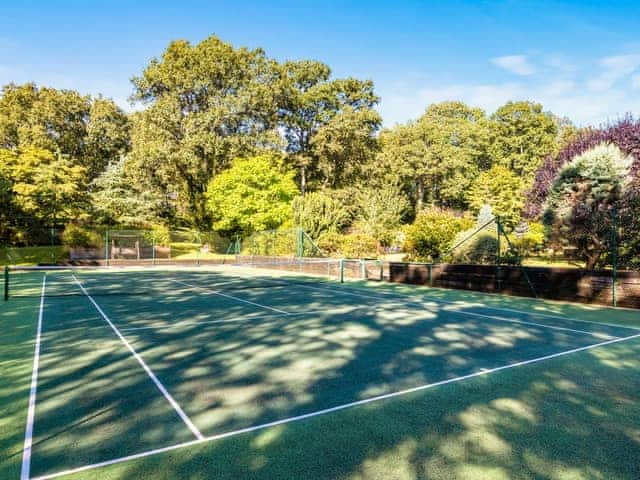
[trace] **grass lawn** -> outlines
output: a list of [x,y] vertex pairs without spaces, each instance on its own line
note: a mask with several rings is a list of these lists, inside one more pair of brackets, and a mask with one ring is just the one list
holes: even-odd
[[5,265],[20,265],[55,264],[62,261],[68,260],[68,250],[62,246],[36,246],[34,247],[8,247],[0,248],[0,264]]

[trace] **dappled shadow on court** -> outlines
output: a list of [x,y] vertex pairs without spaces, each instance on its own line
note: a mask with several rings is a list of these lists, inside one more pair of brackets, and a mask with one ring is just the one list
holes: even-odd
[[243,435],[113,468],[109,473],[115,478],[153,477],[160,478],[424,478],[432,479],[471,478],[483,479],[572,478],[638,478],[640,448],[637,393],[639,385],[637,356],[640,344],[616,345],[602,351],[581,352],[579,360],[568,358],[469,381],[271,429]]
[[[563,351],[602,341],[590,335],[475,317],[437,305],[415,305],[398,298],[368,299],[298,286],[226,290],[251,304],[172,283],[172,279],[157,277],[153,287],[164,294],[142,297],[106,295],[95,297],[205,436],[218,434]],[[597,478],[632,478],[637,467],[619,457],[637,458],[640,453],[640,417],[635,396],[640,385],[637,342],[582,353],[538,365],[532,365],[301,421],[213,442],[112,467],[113,478],[247,478],[358,478],[557,478],[557,471]],[[128,351],[85,298],[48,298],[34,453],[34,473],[53,472],[189,440],[194,438]],[[206,282],[207,276],[182,276],[191,282]],[[295,313],[285,316],[260,305]],[[594,438],[598,432],[606,432],[607,439]],[[594,455],[589,450],[596,444],[600,450]]]

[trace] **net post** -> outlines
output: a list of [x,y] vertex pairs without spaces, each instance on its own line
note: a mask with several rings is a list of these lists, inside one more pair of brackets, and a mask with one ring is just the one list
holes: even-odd
[[617,235],[617,212],[614,207],[611,211],[612,222],[611,235],[611,244],[612,266],[612,305],[617,308],[617,289],[618,249],[617,242],[618,244]]
[[361,259],[361,279],[366,280],[366,261],[365,259]]
[[105,262],[106,266],[109,266],[109,231],[107,228],[105,231]]
[[344,267],[345,263],[343,258],[342,257],[339,261],[339,279],[340,283],[344,283]]
[[304,254],[304,250],[303,246],[304,240],[303,231],[302,227],[297,227],[297,256],[301,258]]
[[502,289],[501,280],[500,258],[501,242],[501,221],[500,216],[496,216],[497,232],[497,240],[496,263],[496,279],[498,291],[499,293]]
[[7,301],[9,298],[9,267],[5,265],[4,270],[4,301]]

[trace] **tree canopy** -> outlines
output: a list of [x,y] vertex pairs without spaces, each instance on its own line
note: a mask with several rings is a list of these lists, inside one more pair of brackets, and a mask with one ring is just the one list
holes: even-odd
[[32,83],[21,85],[8,84],[4,87],[0,99],[0,147],[10,149],[36,147],[63,155],[74,164],[84,168],[87,181],[91,180],[100,174],[108,164],[128,152],[130,138],[129,121],[125,113],[112,101],[98,97],[94,99],[74,91],[42,87],[38,87]]
[[484,205],[489,205],[494,215],[500,216],[506,226],[512,228],[519,222],[524,202],[522,195],[523,187],[523,182],[520,177],[507,168],[501,165],[494,165],[492,168],[482,173],[475,179],[468,192],[468,199],[470,210],[476,216]]
[[541,104],[530,102],[509,102],[501,107],[492,115],[493,141],[491,150],[496,162],[508,168],[523,179],[526,185],[531,183],[537,170],[548,155],[555,153],[558,136],[558,125],[553,116],[543,111]]
[[229,234],[241,234],[246,235],[258,231],[277,228],[292,218],[292,210],[291,203],[295,196],[299,193],[294,181],[294,172],[285,168],[280,157],[269,155],[235,160],[230,168],[211,180],[206,193],[207,207],[213,221],[213,229]]
[[466,190],[472,180],[480,171],[489,167],[491,163],[487,150],[489,140],[485,116],[483,110],[471,108],[460,102],[446,102],[431,105],[417,121],[395,127],[382,133],[380,139],[381,147],[380,162],[390,176],[397,178],[413,198],[416,210],[420,210],[424,202],[439,206],[464,207],[466,203]]
[[[615,205],[623,223],[620,258],[627,265],[640,264],[640,214],[640,121],[629,116],[602,128],[577,128],[566,118],[549,113],[536,101],[512,101],[490,113],[455,100],[427,105],[421,117],[383,129],[374,83],[368,79],[335,77],[328,64],[312,59],[277,61],[260,48],[237,47],[213,35],[195,44],[182,39],[171,42],[158,58],[151,59],[132,81],[135,111],[127,114],[110,99],[29,83],[4,85],[0,94],[0,230],[1,241],[24,242],[38,229],[80,222],[165,229],[176,227],[245,235],[266,228],[301,226],[333,252],[372,252],[402,242],[400,231],[410,234],[406,243],[415,258],[430,258],[445,247],[441,239],[450,235],[464,219],[490,208],[516,236],[529,228],[521,220],[540,222],[544,210],[548,219],[545,246],[560,249],[562,236],[570,248],[587,250],[604,241],[606,227],[595,205]],[[592,178],[587,170],[605,169],[613,154],[594,155],[592,150],[604,143],[617,147],[631,162],[623,187]],[[567,167],[588,151],[591,161],[581,160],[579,174]],[[575,218],[580,218],[586,231],[578,232]],[[540,247],[541,228],[536,227],[536,248]],[[424,218],[442,225],[428,226]],[[607,261],[602,254],[595,263]]]

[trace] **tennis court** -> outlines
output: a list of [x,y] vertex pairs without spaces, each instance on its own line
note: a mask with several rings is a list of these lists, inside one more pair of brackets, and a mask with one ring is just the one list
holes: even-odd
[[[580,306],[555,313],[541,304],[508,305],[496,297],[477,294],[450,295],[431,289],[336,281],[334,264],[315,264],[311,273],[236,265],[173,267],[78,269],[27,269],[10,274],[10,299],[2,307],[31,349],[24,447],[19,455],[21,479],[48,479],[76,473],[94,479],[110,465],[132,465],[150,458],[155,472],[162,469],[163,458],[190,457],[202,446],[245,437],[256,439],[282,434],[281,428],[332,422],[329,435],[324,428],[321,457],[359,428],[362,412],[375,406],[377,421],[385,423],[384,408],[401,405],[407,418],[420,423],[421,407],[447,411],[446,402],[419,394],[437,390],[439,395],[461,396],[461,390],[453,390],[455,385],[478,388],[478,378],[508,379],[520,375],[535,379],[535,366],[562,361],[573,362],[578,371],[586,353],[623,346],[638,347],[640,326],[629,312],[601,309],[601,316]],[[356,435],[370,437],[369,449],[389,441],[364,430]],[[258,468],[236,466],[233,475],[248,476]],[[620,466],[632,476],[638,466]],[[302,473],[290,465],[292,478]],[[327,478],[341,476],[328,469]]]

